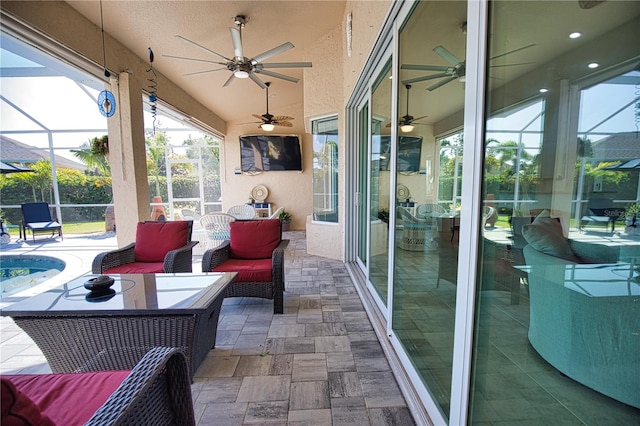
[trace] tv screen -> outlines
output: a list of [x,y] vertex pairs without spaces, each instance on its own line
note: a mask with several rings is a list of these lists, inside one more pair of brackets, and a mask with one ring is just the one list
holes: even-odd
[[[400,136],[398,147],[397,170],[407,172],[418,172],[420,169],[420,163],[422,140],[422,136]],[[389,170],[391,158],[391,137],[387,135],[374,136],[373,143],[373,150],[379,149],[380,157],[379,170]]]
[[302,171],[302,157],[299,137],[296,135],[247,135],[240,136],[241,168],[242,172],[271,171],[285,171],[289,170]]

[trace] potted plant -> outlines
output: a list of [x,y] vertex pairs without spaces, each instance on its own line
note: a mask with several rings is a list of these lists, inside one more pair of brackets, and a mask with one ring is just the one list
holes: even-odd
[[281,220],[282,224],[282,230],[284,231],[288,231],[289,229],[292,218],[291,214],[285,210],[283,210],[279,215],[279,219]]

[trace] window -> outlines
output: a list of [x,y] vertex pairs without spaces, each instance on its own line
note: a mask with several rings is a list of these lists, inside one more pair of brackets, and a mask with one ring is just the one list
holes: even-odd
[[338,118],[335,116],[312,121],[313,147],[313,212],[314,220],[318,221],[336,223],[338,223]]

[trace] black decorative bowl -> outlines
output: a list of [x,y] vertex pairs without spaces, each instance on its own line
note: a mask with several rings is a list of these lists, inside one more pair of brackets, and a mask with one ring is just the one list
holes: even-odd
[[106,288],[105,290],[99,291],[92,291],[88,293],[85,297],[85,301],[96,303],[100,302],[104,302],[112,298],[117,293],[112,289]]
[[114,283],[115,279],[107,275],[101,275],[90,279],[84,283],[84,287],[92,292],[97,293],[104,292],[110,288]]

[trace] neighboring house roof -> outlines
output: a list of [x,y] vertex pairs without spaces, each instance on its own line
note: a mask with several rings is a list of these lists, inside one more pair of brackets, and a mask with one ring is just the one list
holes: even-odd
[[624,132],[612,135],[592,143],[593,155],[595,158],[611,160],[640,158],[640,132]]
[[[49,155],[48,150],[41,149],[19,142],[4,135],[0,135],[0,161],[8,163],[18,163],[24,166],[34,163],[41,159],[49,159]],[[59,155],[55,155],[55,160],[57,168],[69,168],[83,171],[87,169],[85,164],[68,159]]]

